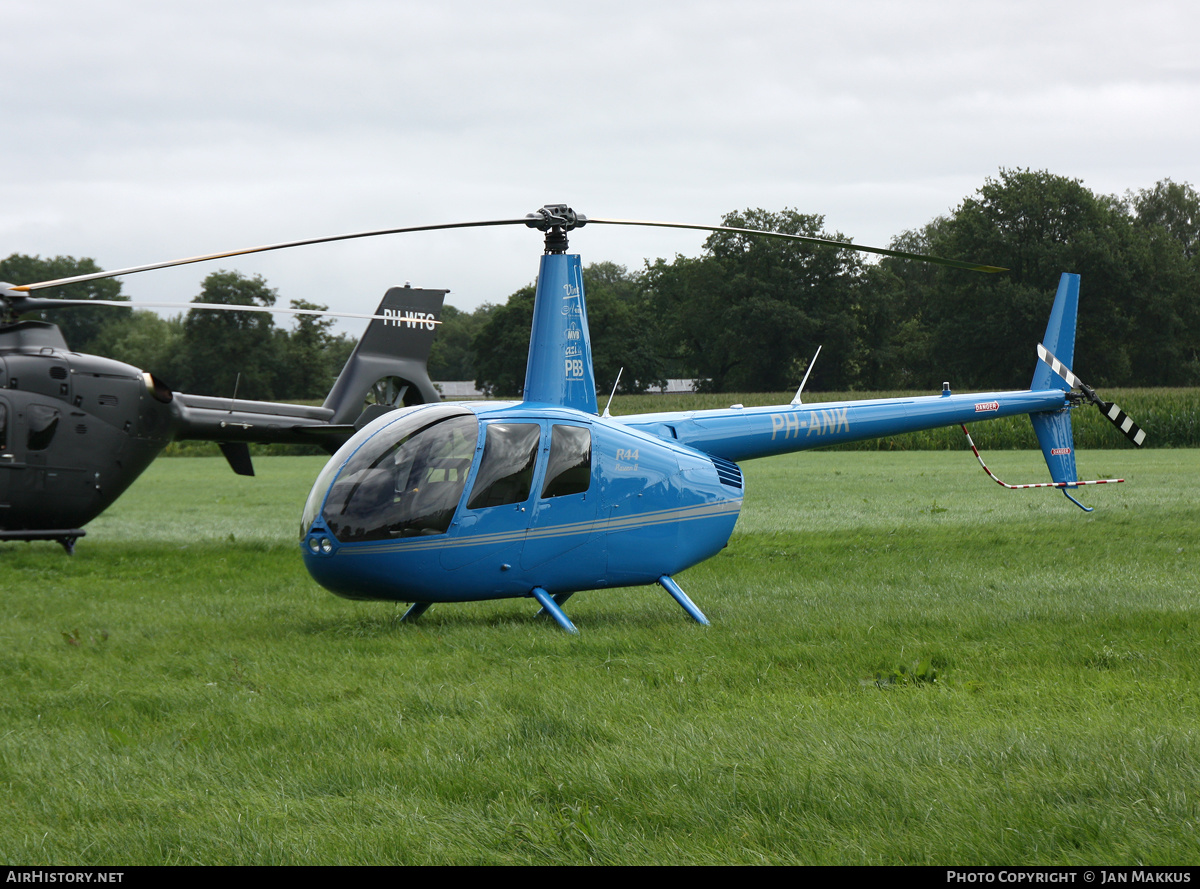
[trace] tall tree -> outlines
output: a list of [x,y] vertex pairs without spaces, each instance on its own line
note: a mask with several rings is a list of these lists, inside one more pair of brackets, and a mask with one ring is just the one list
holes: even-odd
[[444,306],[440,325],[432,347],[427,367],[431,379],[443,381],[474,380],[476,376],[476,362],[475,339],[488,322],[496,307],[488,302],[469,314],[450,305]]
[[[610,390],[620,372],[620,391],[627,393],[641,392],[652,385],[660,385],[665,377],[664,364],[656,348],[654,310],[638,277],[630,274],[624,267],[607,261],[584,266],[583,276],[593,360],[594,377],[598,393]],[[519,395],[524,385],[536,288],[531,285],[514,292],[503,306],[488,307],[486,320],[473,342],[477,386],[489,395]]]
[[[94,349],[93,342],[107,325],[125,320],[129,314],[129,309],[106,307],[65,307],[59,310],[30,313],[27,317],[51,322],[59,326],[69,347],[76,351],[91,353]],[[93,273],[103,271],[93,259],[64,256],[43,259],[39,256],[13,254],[0,262],[0,281],[16,284],[25,284]],[[121,283],[114,279],[99,279],[91,281],[40,290],[35,295],[40,297],[82,300],[128,300],[121,293]]]
[[[238,397],[253,399],[273,399],[279,350],[272,317],[267,313],[191,310],[184,319],[182,349],[182,388],[197,394],[230,396],[236,391]],[[211,274],[204,280],[201,292],[193,302],[254,306],[273,306],[278,295],[261,276],[247,277],[239,273],[222,270]]]
[[181,372],[180,353],[183,336],[183,316],[165,319],[150,311],[134,311],[123,321],[109,323],[93,341],[94,353],[128,363],[140,369],[150,372],[174,388]]
[[1147,228],[1159,227],[1179,244],[1186,259],[1191,260],[1200,255],[1200,196],[1189,183],[1176,183],[1169,179],[1163,179],[1152,188],[1140,190],[1136,195],[1130,194],[1129,199],[1139,224]]
[[600,262],[585,266],[583,273],[596,386],[602,402],[620,375],[619,391],[626,394],[644,392],[648,387],[664,385],[666,376],[665,363],[657,347],[657,320],[654,308],[639,277],[629,273],[625,267],[609,262]]
[[[928,321],[927,295],[936,278],[936,266],[927,263],[908,261],[886,261],[868,266],[860,293],[861,338],[860,381],[865,389],[915,389],[934,385],[929,382],[943,371],[934,359],[933,343]],[[945,217],[939,217],[920,229],[907,231],[891,241],[892,249],[919,254],[930,254],[939,229],[946,221]]]
[[473,340],[473,350],[475,354],[476,386],[490,396],[518,396],[523,390],[533,314],[535,285],[528,285],[511,294],[504,305],[495,307],[490,313],[486,323]]
[[[1009,272],[993,275],[933,267],[923,299],[939,376],[961,387],[1021,387],[1029,384],[1035,362],[1034,347],[1042,337],[1061,271],[1077,272],[1083,276],[1077,368],[1090,380],[1105,384],[1125,384],[1134,378],[1134,356],[1141,347],[1135,327],[1136,303],[1156,296],[1142,274],[1144,244],[1137,237],[1124,202],[1116,197],[1095,195],[1079,181],[1041,171],[1002,169],[931,233],[929,252],[950,258],[980,261],[1007,267]],[[883,266],[895,268],[899,260],[885,260]]]
[[[796,386],[818,345],[827,347],[809,382],[811,388],[850,388],[858,383],[861,327],[859,297],[863,266],[854,251],[718,231],[705,240],[705,255],[697,260],[677,256],[670,264],[661,259],[648,267],[647,282],[652,290],[665,342],[677,344],[675,356],[685,371],[713,390],[772,391]],[[776,231],[846,241],[841,234],[823,232],[823,217],[788,209],[775,213],[759,209],[725,215],[723,226]]]
[[[295,326],[291,332],[276,329],[278,363],[274,383],[275,397],[287,399],[314,399],[323,397],[330,389],[342,365],[335,363],[333,345],[336,339],[331,332],[335,320],[327,316],[297,315],[294,322]],[[329,306],[291,299],[290,304],[293,309],[316,311],[327,311]]]
[[1133,364],[1137,382],[1155,385],[1195,385],[1200,382],[1200,197],[1190,184],[1164,179],[1151,188],[1128,196],[1136,227],[1144,241],[1144,261],[1140,269],[1142,290],[1155,298],[1142,301],[1135,315],[1135,327],[1141,346]]

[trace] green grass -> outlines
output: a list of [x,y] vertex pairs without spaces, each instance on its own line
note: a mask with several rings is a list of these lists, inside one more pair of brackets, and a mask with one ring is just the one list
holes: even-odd
[[[968,453],[809,453],[745,464],[748,500],[729,548],[678,579],[714,624],[699,628],[657,587],[582,593],[568,604],[581,636],[564,635],[527,600],[434,607],[413,627],[397,623],[402,606],[341,601],[310,582],[296,553],[299,510],[321,458],[262,458],[257,479],[235,478],[220,459],[162,460],[90,528],[72,559],[52,544],[4,545],[0,557],[0,858],[12,864],[244,863],[1193,863],[1200,858],[1200,651],[1196,569],[1200,543],[1200,451],[1082,452],[1081,473],[1130,479],[1082,494],[1097,511],[1085,516],[1055,491],[1004,491],[987,480]],[[990,462],[1007,481],[1034,481],[1045,475],[1038,454],[1005,451]]]

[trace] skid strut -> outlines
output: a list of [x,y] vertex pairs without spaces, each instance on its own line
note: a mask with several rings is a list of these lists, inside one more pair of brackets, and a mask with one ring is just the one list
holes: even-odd
[[697,623],[706,626],[710,625],[706,617],[671,577],[664,575],[659,578],[659,583]]
[[[530,593],[542,606],[542,611],[551,615],[563,630],[573,634],[579,633],[576,628],[560,607],[560,603],[556,601],[557,597],[551,597],[547,591],[540,587],[534,587]],[[569,594],[560,594],[562,601],[566,601]]]

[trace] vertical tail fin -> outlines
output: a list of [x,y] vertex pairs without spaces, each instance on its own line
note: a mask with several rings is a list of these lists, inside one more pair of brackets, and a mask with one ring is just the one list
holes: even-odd
[[[1071,499],[1068,489],[1078,480],[1070,408],[1065,408],[1052,412],[1030,413],[1030,418],[1053,482],[1069,484],[1061,490]],[[1070,367],[1074,353],[1080,277],[1074,274],[1062,273],[1043,343],[1065,366]],[[1070,392],[1070,385],[1039,356],[1030,389],[1037,391],[1057,388]]]
[[390,288],[375,313],[387,318],[372,320],[328,395],[323,406],[334,411],[331,424],[352,424],[362,411],[368,394],[378,385],[388,391],[388,397],[409,404],[436,402],[440,398],[429,379],[426,367],[446,291],[415,289],[407,286]]
[[[1079,275],[1062,273],[1044,338],[1042,344],[1069,369],[1073,364],[1080,280]],[[1071,386],[1043,360],[1039,358],[1030,388],[1036,391],[1057,388],[1069,391]]]
[[578,255],[549,253],[542,257],[535,298],[534,314],[523,397],[525,401],[545,403],[574,408],[589,414],[598,414],[598,404],[594,380],[580,259]]

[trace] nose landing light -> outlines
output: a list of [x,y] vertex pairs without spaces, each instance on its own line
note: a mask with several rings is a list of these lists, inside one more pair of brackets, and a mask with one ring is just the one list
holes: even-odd
[[328,530],[319,523],[315,523],[304,538],[304,545],[309,553],[315,556],[328,556],[333,554],[334,548],[334,539]]

